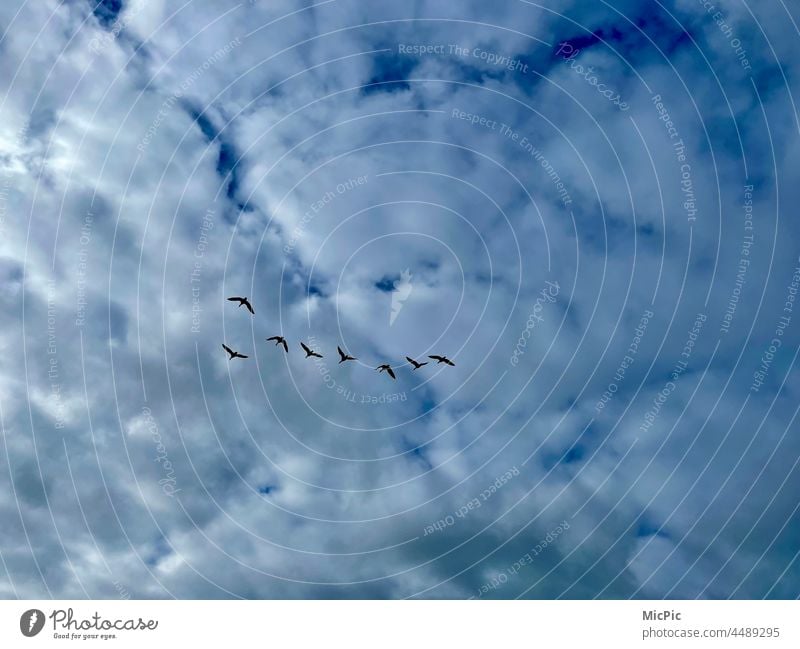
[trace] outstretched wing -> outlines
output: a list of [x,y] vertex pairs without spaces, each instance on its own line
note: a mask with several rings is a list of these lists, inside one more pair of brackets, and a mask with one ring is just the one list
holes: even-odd
[[435,355],[429,355],[428,357],[434,360],[441,362],[443,359],[443,357]]
[[337,350],[340,356],[342,361],[343,361],[346,359],[346,355],[339,346],[337,346]]
[[250,312],[250,313],[254,315],[254,311],[250,303],[246,298],[243,302],[243,303]]
[[281,342],[284,348],[286,353],[288,353],[288,347],[287,343],[285,339],[284,338]]
[[443,360],[447,365],[452,366],[454,367],[455,365],[453,362],[446,358],[443,359]]
[[268,341],[278,341],[282,338],[279,336],[273,336],[265,339]]
[[396,377],[391,367],[387,367],[387,372],[391,377],[392,379],[396,379]]
[[231,355],[235,354],[234,353],[233,350],[223,343],[222,346],[227,353]]
[[241,297],[230,297],[226,299],[229,301],[238,301],[240,302],[245,299]]
[[413,359],[407,356],[406,355],[406,360],[411,364],[417,366],[417,362]]
[[249,356],[237,353],[237,357],[244,359],[250,358],[249,357]]
[[302,341],[300,344],[304,351],[308,354],[312,353],[311,349],[304,343]]

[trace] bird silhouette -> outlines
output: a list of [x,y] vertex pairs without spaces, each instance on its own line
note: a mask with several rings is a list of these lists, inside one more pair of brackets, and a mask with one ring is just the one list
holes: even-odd
[[247,359],[249,357],[233,350],[223,343],[222,346],[229,355],[230,356],[229,361],[235,358]]
[[234,302],[239,301],[239,307],[246,306],[250,313],[254,315],[254,311],[247,297],[229,297],[228,300]]
[[307,345],[302,342],[300,344],[303,349],[306,353],[306,358],[313,357],[323,358],[324,357],[320,354],[311,350]]
[[408,360],[410,364],[414,365],[414,371],[418,369],[423,366],[428,364],[428,362],[418,362],[411,358],[407,356],[406,355],[406,360]]
[[340,360],[339,363],[340,364],[346,361],[353,361],[358,359],[356,358],[351,356],[342,351],[342,349],[338,346],[337,345],[337,350],[340,356]]
[[273,336],[265,339],[268,341],[276,341],[275,344],[276,346],[282,344],[287,354],[288,352],[288,345],[284,337],[280,336]]
[[451,366],[455,366],[455,364],[445,356],[431,355],[428,356],[428,357],[439,362],[436,364],[439,364],[444,363]]
[[388,364],[382,364],[375,369],[379,372],[381,372],[386,371],[392,379],[396,379],[396,377],[390,365]]

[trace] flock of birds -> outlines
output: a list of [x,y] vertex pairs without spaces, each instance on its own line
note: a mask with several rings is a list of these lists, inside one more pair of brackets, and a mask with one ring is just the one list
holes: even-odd
[[[232,302],[239,302],[239,308],[246,307],[249,312],[254,315],[254,310],[247,297],[234,296],[226,299]],[[276,335],[265,339],[269,342],[275,341],[275,346],[283,346],[285,353],[289,353],[289,347],[285,336]],[[229,356],[229,361],[235,358],[246,359],[250,357],[233,350],[223,342],[222,346]],[[305,358],[323,358],[323,355],[311,349],[303,342],[299,343],[306,355]],[[384,363],[375,368],[379,373],[385,372],[393,379],[397,378],[390,364]],[[339,364],[349,361],[357,361],[356,357],[349,355],[342,350],[340,346],[336,346],[340,357]],[[435,355],[431,355],[427,357],[438,362],[436,363],[452,366],[456,365],[445,356]],[[420,362],[407,356],[406,360],[413,366],[414,371],[428,364],[429,361]]]

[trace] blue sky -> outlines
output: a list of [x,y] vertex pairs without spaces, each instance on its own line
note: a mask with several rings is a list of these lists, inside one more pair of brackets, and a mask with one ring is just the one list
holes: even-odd
[[[798,348],[800,249],[793,210],[798,198],[798,11],[784,2],[767,8],[735,0],[652,2],[293,2],[41,1],[0,5],[3,98],[0,107],[0,337],[4,361],[0,366],[0,597],[22,598],[334,598],[796,598],[799,593]],[[446,353],[457,366],[426,366],[412,372],[404,358]],[[225,300],[230,295],[250,295],[255,316]],[[280,332],[289,340],[290,354],[263,340]],[[301,339],[325,355],[318,361],[302,358]],[[221,342],[251,357],[229,363]],[[337,344],[359,360],[338,366]],[[396,382],[374,368],[385,361],[395,366]]]

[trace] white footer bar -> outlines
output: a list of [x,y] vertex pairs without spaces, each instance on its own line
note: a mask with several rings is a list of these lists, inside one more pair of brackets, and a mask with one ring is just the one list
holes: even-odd
[[160,648],[189,646],[187,642],[210,646],[220,642],[225,649],[254,646],[277,647],[323,647],[328,645],[376,649],[393,648],[510,646],[628,647],[800,647],[800,604],[795,601],[677,601],[294,601],[146,601],[125,600],[119,601],[0,601],[0,647],[93,646]]

